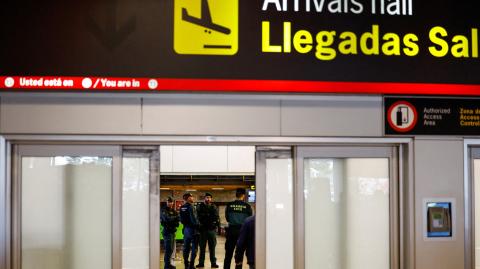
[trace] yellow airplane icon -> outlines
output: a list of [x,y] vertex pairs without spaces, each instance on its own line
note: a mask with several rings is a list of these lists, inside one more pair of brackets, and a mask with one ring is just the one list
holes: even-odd
[[174,51],[179,54],[214,55],[234,55],[238,50],[238,0],[175,0],[174,15]]
[[208,5],[208,0],[202,0],[201,14],[201,18],[194,17],[189,15],[187,10],[186,8],[182,8],[182,20],[205,27],[205,28],[220,32],[227,35],[231,33],[230,29],[222,26],[218,24],[213,23],[210,12],[209,3]]

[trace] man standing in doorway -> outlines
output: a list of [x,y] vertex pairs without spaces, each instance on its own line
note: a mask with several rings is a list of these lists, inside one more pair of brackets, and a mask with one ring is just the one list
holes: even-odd
[[199,224],[195,207],[194,206],[194,199],[191,193],[185,193],[183,196],[185,203],[180,209],[180,217],[181,221],[184,226],[183,235],[184,233],[183,257],[184,259],[185,269],[194,269],[194,265],[198,243],[199,235]]
[[165,264],[164,269],[171,269],[175,268],[172,261],[172,255],[175,248],[175,236],[177,228],[179,225],[179,216],[175,209],[174,210],[174,205],[172,197],[167,197],[167,203],[166,207],[161,210],[161,224],[163,227],[162,235],[163,235],[165,249],[164,262]]
[[205,193],[204,203],[200,204],[197,211],[200,224],[200,249],[199,264],[195,267],[199,268],[203,268],[204,264],[206,249],[206,245],[208,241],[209,254],[210,256],[211,268],[218,268],[220,267],[216,264],[215,249],[217,241],[216,238],[217,229],[219,225],[219,216],[218,209],[212,202],[212,195],[209,193]]
[[236,191],[236,200],[229,203],[226,207],[225,215],[228,225],[226,232],[225,255],[224,265],[224,269],[230,269],[231,265],[231,262],[235,248],[240,232],[241,227],[247,217],[252,216],[252,211],[251,206],[244,201],[246,192],[244,188],[238,188]]

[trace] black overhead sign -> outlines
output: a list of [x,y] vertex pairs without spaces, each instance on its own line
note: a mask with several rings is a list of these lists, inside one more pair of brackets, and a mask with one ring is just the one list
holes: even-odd
[[355,82],[371,82],[465,84],[475,85],[480,84],[479,34],[480,18],[478,11],[478,0],[242,0],[83,0],[79,1],[4,1],[0,13],[0,76],[130,77],[143,78],[261,80]]
[[480,135],[480,99],[470,98],[425,98],[421,97],[415,98],[389,97],[384,97],[385,129],[385,135]]

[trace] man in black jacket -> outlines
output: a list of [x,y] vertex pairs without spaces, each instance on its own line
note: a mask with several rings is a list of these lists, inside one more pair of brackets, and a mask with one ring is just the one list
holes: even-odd
[[165,250],[164,260],[165,264],[164,269],[171,269],[176,268],[172,264],[172,254],[175,248],[175,236],[177,228],[179,225],[179,214],[175,211],[174,206],[173,199],[170,197],[168,197],[167,202],[167,206],[161,210],[161,224],[163,227],[162,235],[163,235]]
[[186,193],[182,196],[186,203],[180,208],[180,217],[181,221],[184,226],[183,235],[184,233],[183,259],[184,258],[185,269],[194,269],[194,262],[196,257],[196,253],[198,244],[199,234],[199,224],[196,211],[194,204],[194,199],[191,193]]
[[205,193],[204,203],[199,204],[197,208],[198,219],[200,223],[200,249],[199,264],[195,267],[200,268],[204,267],[206,249],[207,241],[209,250],[211,266],[213,268],[220,268],[216,263],[215,251],[216,243],[217,243],[216,238],[217,229],[219,225],[219,216],[218,209],[212,202],[212,195],[209,193]]
[[235,257],[236,269],[242,269],[243,257],[244,254],[246,251],[247,261],[250,269],[255,269],[255,216],[250,216],[252,217],[247,218],[242,226],[240,233],[237,243],[235,253]]

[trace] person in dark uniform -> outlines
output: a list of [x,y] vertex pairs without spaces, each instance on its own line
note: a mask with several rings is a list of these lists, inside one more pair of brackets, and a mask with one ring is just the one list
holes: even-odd
[[255,269],[255,215],[247,218],[242,226],[238,240],[236,245],[235,256],[235,262],[236,266],[235,269],[241,269],[242,267],[244,253],[246,253],[247,258],[247,262],[250,269]]
[[175,209],[172,197],[168,197],[166,203],[167,201],[167,206],[161,210],[161,224],[163,227],[162,235],[163,235],[165,251],[164,260],[165,265],[164,268],[167,269],[172,269],[176,267],[172,263],[172,256],[175,246],[175,236],[177,228],[179,225],[179,216]]
[[225,214],[228,225],[226,231],[225,256],[224,265],[224,269],[230,269],[232,259],[235,248],[240,232],[241,227],[244,222],[246,218],[252,215],[252,211],[251,206],[244,201],[246,192],[245,193],[245,189],[240,188],[236,190],[236,200],[227,204]]
[[185,269],[194,269],[194,265],[198,243],[199,237],[199,224],[196,211],[194,204],[194,199],[191,193],[185,193],[183,196],[185,203],[180,209],[180,219],[184,227],[183,231],[184,237],[183,254]]
[[219,225],[219,216],[218,209],[212,202],[212,195],[206,192],[204,202],[197,206],[198,219],[200,224],[200,249],[199,264],[195,267],[200,268],[204,267],[206,249],[207,241],[209,250],[211,266],[213,268],[218,268],[220,267],[216,264],[215,249],[217,243],[216,236],[216,231]]

